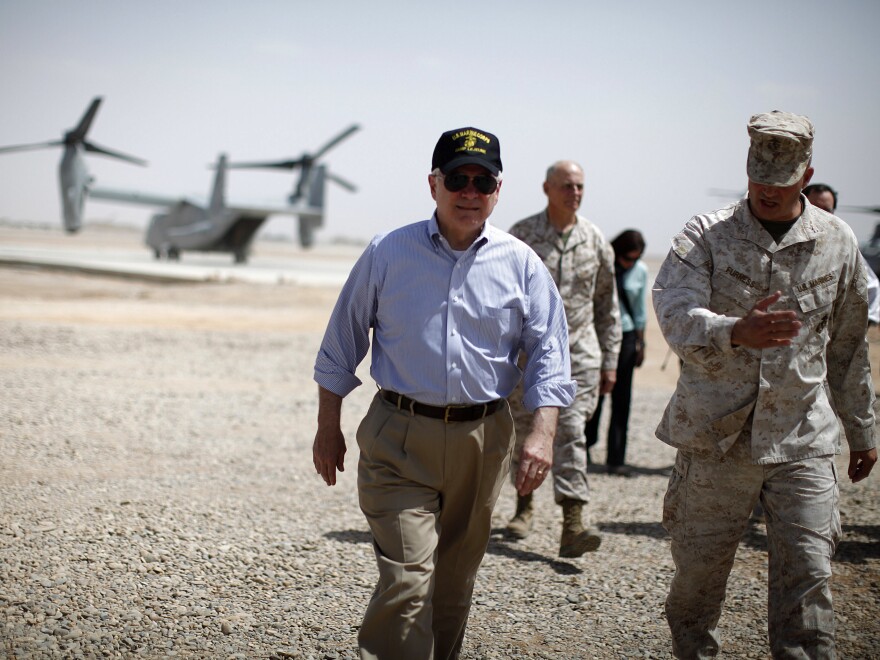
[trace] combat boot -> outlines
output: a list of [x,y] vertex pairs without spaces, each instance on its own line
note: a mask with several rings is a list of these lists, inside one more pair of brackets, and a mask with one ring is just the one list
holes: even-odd
[[559,556],[568,558],[579,557],[585,553],[597,550],[601,543],[601,536],[595,528],[584,528],[582,518],[583,502],[571,499],[566,499],[562,501],[563,515],[563,524],[560,545]]
[[515,515],[509,522],[506,529],[514,537],[518,539],[525,539],[531,531],[533,519],[533,495],[530,493],[524,496],[517,495],[517,505]]

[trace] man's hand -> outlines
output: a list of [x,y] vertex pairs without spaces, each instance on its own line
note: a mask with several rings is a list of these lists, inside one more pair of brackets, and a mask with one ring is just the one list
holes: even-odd
[[516,477],[515,485],[517,492],[521,495],[527,495],[539,487],[552,468],[552,452],[558,414],[558,409],[553,407],[543,407],[537,409],[533,415],[532,426],[524,442],[520,455],[519,467]]
[[760,349],[789,345],[791,341],[798,333],[802,324],[797,318],[796,312],[792,310],[770,312],[769,307],[778,301],[782,295],[781,291],[777,291],[768,297],[758,301],[745,317],[738,320],[733,327],[731,338],[731,343],[735,346],[741,346]]
[[603,395],[611,393],[616,383],[616,370],[602,370],[600,373],[600,384],[599,393]]
[[346,452],[346,442],[340,426],[342,397],[324,388],[319,386],[319,397],[318,428],[313,445],[313,461],[315,469],[328,486],[336,485],[336,470],[344,472],[344,456]]
[[346,445],[344,436],[339,426],[325,429],[319,426],[313,445],[313,462],[317,472],[330,487],[336,484],[336,469],[344,473],[344,456],[346,452]]
[[877,448],[873,448],[869,450],[855,451],[851,451],[848,471],[848,475],[852,482],[855,483],[860,481],[869,475],[878,458]]

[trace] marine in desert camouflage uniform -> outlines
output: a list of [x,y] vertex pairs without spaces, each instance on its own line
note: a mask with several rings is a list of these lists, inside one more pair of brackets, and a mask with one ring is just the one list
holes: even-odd
[[[615,383],[621,331],[615,283],[613,251],[596,226],[577,214],[583,194],[584,176],[581,166],[569,161],[560,161],[549,167],[543,187],[549,204],[544,211],[518,222],[510,229],[510,233],[531,246],[550,271],[564,303],[568,326],[572,376],[578,385],[575,401],[568,409],[561,409],[554,443],[552,472],[555,501],[563,508],[563,525],[559,556],[574,557],[598,549],[602,538],[596,529],[584,524],[583,508],[590,498],[587,477],[587,454],[584,426],[595,410],[599,394],[610,392]],[[516,514],[507,529],[515,536],[522,539],[530,532],[532,520],[532,498],[531,494],[518,497]],[[522,391],[518,388],[510,399],[518,437],[525,437],[531,422],[531,416],[521,404]],[[515,462],[519,453],[518,446],[513,457]]]
[[850,449],[848,476],[855,482],[867,477],[877,459],[874,435],[874,392],[868,360],[866,276],[853,232],[839,219],[816,209],[800,192],[811,177],[813,126],[806,117],[776,111],[753,116],[749,122],[748,195],[737,203],[710,214],[694,216],[672,241],[672,248],[658,274],[653,292],[655,311],[666,340],[682,361],[680,379],[656,432],[659,439],[679,449],[664,503],[663,522],[671,537],[675,574],[665,606],[676,657],[701,658],[717,655],[721,642],[717,627],[735,552],[757,501],[763,505],[769,548],[769,632],[772,655],[778,658],[834,658],[834,621],[829,584],[832,557],[840,534],[838,476],[834,455],[840,451],[838,414]]

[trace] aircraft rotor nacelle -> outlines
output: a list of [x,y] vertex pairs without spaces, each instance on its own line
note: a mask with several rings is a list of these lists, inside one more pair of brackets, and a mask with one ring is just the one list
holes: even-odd
[[69,233],[76,233],[82,228],[84,205],[88,190],[88,186],[91,180],[79,147],[71,146],[66,148],[59,166],[59,178],[63,223],[65,231]]

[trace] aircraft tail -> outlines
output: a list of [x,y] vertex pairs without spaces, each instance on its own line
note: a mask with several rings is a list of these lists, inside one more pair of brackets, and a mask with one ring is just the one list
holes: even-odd
[[215,176],[209,202],[209,213],[217,213],[225,209],[227,161],[227,154],[221,154],[218,159]]

